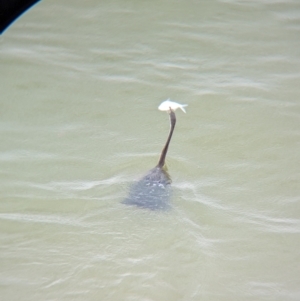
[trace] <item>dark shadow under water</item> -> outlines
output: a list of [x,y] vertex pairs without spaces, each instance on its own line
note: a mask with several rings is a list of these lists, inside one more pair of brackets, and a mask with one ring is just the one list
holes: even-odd
[[162,168],[157,166],[152,169],[140,180],[132,185],[130,189],[128,197],[121,202],[124,204],[129,205],[133,205],[141,208],[153,210],[167,210],[171,209],[170,198],[171,200],[171,180],[169,174]]

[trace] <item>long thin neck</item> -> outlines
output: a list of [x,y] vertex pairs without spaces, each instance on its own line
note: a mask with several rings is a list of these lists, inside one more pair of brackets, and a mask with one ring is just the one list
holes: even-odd
[[168,150],[169,144],[171,140],[172,136],[175,126],[176,122],[176,118],[175,114],[171,109],[170,112],[170,131],[168,137],[168,138],[164,147],[161,153],[159,161],[157,166],[161,168],[164,166],[165,162],[166,155]]

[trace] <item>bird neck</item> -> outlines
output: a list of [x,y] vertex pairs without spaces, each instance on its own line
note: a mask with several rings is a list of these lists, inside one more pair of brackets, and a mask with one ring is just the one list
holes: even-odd
[[170,131],[168,137],[168,138],[164,147],[161,153],[159,161],[157,167],[163,168],[164,164],[165,164],[165,160],[167,153],[169,145],[170,142],[172,137],[176,122],[176,118],[175,113],[171,110],[169,114],[170,116]]

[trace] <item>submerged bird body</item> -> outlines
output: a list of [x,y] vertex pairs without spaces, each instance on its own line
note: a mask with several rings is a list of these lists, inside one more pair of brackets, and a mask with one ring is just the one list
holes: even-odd
[[129,205],[134,205],[142,208],[146,208],[152,210],[166,210],[170,208],[171,185],[171,180],[169,174],[162,168],[157,166],[152,169],[141,179],[137,182],[133,184],[131,188],[128,197],[122,203]]
[[169,145],[172,137],[176,122],[176,117],[173,109],[169,107],[170,122],[171,126],[169,134],[165,145],[161,153],[158,164],[152,169],[141,179],[137,182],[133,184],[131,188],[128,196],[122,203],[129,205],[134,205],[142,208],[146,208],[152,210],[166,210],[170,208],[171,185],[171,179],[168,173],[165,168],[165,160]]

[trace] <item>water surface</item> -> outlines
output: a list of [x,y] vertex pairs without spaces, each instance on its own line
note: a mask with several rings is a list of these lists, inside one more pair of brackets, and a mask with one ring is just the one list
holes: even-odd
[[[42,1],[21,17],[1,36],[0,169],[0,253],[1,257],[0,294],[3,300],[281,300],[300,300],[299,234],[300,125],[300,7],[298,1],[139,1],[116,1]],[[123,205],[121,201],[128,195],[130,185],[155,166],[169,130],[168,115],[157,110],[158,104],[169,97],[175,101],[189,104],[186,115],[178,110],[176,127],[167,160],[168,170],[172,178],[172,209],[167,212],[153,212]]]

